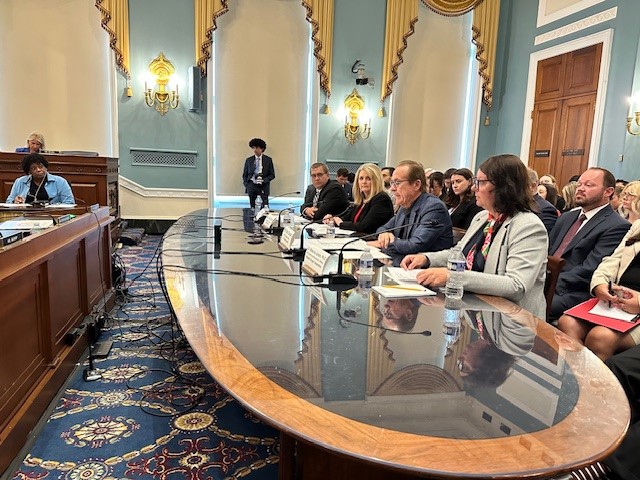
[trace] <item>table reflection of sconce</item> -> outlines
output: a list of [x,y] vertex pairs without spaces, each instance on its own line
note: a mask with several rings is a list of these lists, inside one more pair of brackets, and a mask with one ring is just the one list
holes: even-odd
[[345,115],[344,134],[348,142],[353,145],[359,138],[365,139],[369,138],[371,131],[371,121],[370,117],[364,109],[365,105],[364,99],[360,96],[355,88],[344,100]]
[[147,81],[145,81],[145,103],[150,107],[154,106],[159,113],[163,116],[169,109],[169,107],[173,109],[177,108],[179,104],[178,86],[176,82],[175,90],[168,89],[168,85],[175,70],[173,64],[160,52],[158,56],[149,63],[149,72],[155,83],[155,90],[147,87]]

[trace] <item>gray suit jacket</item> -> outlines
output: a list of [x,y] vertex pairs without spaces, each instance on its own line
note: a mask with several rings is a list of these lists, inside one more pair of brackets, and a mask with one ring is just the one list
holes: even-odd
[[[514,217],[506,220],[496,234],[488,254],[483,272],[467,271],[463,272],[463,286],[465,290],[476,293],[501,296],[519,305],[541,319],[545,319],[546,307],[544,292],[548,245],[547,231],[539,217],[534,212],[517,213]],[[488,212],[482,211],[475,216],[468,230],[457,245],[464,247],[487,222]],[[450,250],[425,253],[432,267],[446,266]]]

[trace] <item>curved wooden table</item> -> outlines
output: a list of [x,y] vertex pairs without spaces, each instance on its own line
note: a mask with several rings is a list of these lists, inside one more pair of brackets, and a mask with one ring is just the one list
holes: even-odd
[[[394,478],[547,478],[608,456],[623,438],[629,423],[629,407],[622,388],[604,364],[589,351],[505,299],[466,294],[461,310],[445,309],[442,297],[430,297],[414,309],[418,318],[408,334],[395,333],[390,311],[399,305],[359,288],[343,294],[299,286],[296,267],[278,257],[275,242],[248,246],[238,211],[201,210],[181,218],[165,235],[162,256],[169,297],[185,335],[208,372],[247,409],[281,432],[280,478],[389,478],[390,468]],[[471,351],[489,339],[508,358],[511,374],[496,387],[469,388],[457,367],[470,361]],[[450,330],[444,335],[442,321],[453,317],[463,319],[459,336]],[[222,251],[214,249],[215,212],[222,217]],[[274,280],[229,274],[230,270],[252,274],[280,274]],[[484,325],[484,339],[478,336],[477,316]],[[373,281],[380,283],[383,276],[378,273]]]

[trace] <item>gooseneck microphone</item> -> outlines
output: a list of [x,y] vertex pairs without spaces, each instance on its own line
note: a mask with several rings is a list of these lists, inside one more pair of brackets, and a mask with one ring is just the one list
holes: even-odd
[[[283,209],[278,212],[278,222],[276,227],[270,227],[267,231],[268,233],[273,234],[280,236],[285,228],[281,224],[282,213],[290,210],[288,207]],[[272,197],[272,200],[283,196],[297,194],[299,195],[302,192],[298,191],[293,191],[295,192],[290,192],[282,194]],[[290,213],[294,214],[294,210]],[[295,206],[294,209],[295,211]]]
[[328,286],[330,290],[341,291],[353,288],[358,285],[358,281],[352,274],[344,274],[342,271],[342,266],[344,258],[344,252],[346,247],[351,244],[360,240],[367,240],[376,238],[379,234],[391,232],[415,225],[423,225],[432,227],[436,227],[442,225],[437,220],[427,220],[425,221],[419,221],[405,224],[387,229],[361,237],[356,238],[345,243],[340,250],[338,257],[338,268],[337,273],[325,275],[328,280]]

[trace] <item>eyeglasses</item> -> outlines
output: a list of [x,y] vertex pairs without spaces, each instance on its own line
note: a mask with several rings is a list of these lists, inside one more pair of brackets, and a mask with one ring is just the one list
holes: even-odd
[[488,182],[493,184],[493,181],[492,181],[488,179],[479,179],[476,177],[474,177],[473,180],[473,184],[476,189],[478,189],[481,184]]
[[633,194],[627,193],[623,193],[620,198],[622,199],[629,198],[635,198],[638,196]]
[[407,179],[403,179],[405,180],[392,180],[389,185],[397,188],[401,183],[411,181]]

